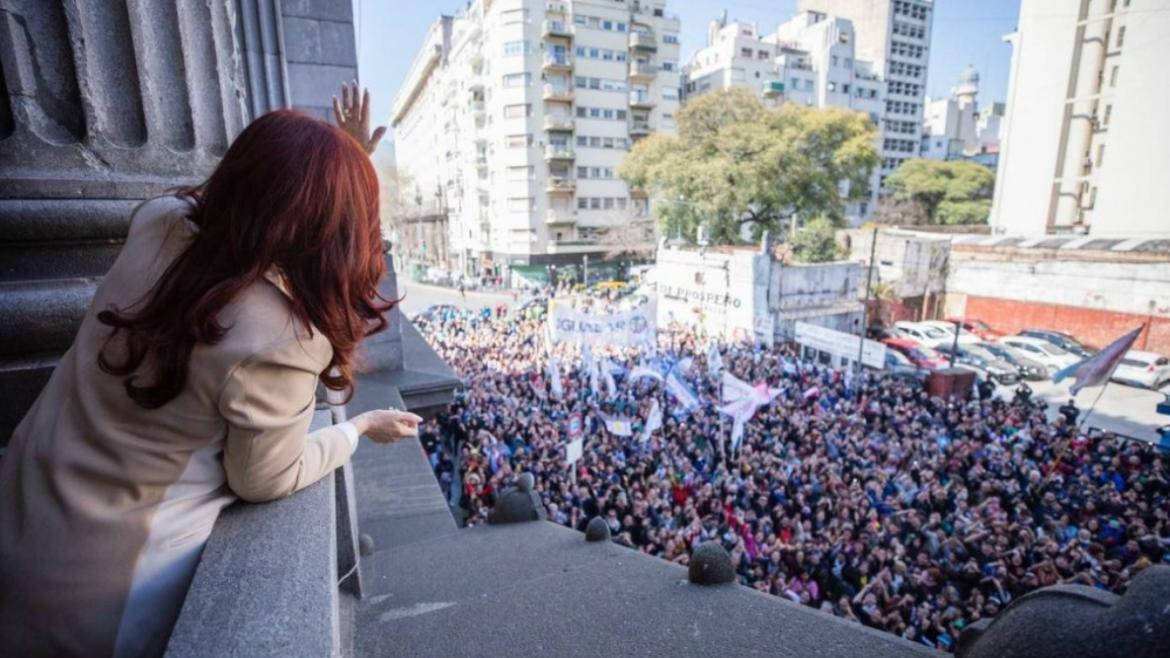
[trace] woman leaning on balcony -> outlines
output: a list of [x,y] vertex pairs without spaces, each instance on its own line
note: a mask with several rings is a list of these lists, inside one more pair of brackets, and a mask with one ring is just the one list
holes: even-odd
[[369,132],[368,101],[353,83],[334,104],[338,127],[287,109],[262,116],[241,132],[206,183],[140,204],[133,213],[125,246],[99,287],[74,342],[14,434],[0,464],[0,656],[157,655],[163,651],[203,547],[221,510],[238,498],[258,502],[282,498],[313,483],[349,459],[362,433],[380,443],[415,434],[419,418],[399,411],[370,411],[351,421],[308,433],[318,380],[332,390],[352,391],[355,349],[362,338],[383,328],[392,303],[379,297],[376,287],[384,272],[376,174],[368,158],[385,129]]

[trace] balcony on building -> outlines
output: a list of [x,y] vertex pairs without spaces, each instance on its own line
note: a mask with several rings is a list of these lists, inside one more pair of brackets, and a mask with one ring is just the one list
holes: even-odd
[[545,146],[544,151],[544,155],[545,159],[550,161],[555,160],[574,160],[575,154],[571,146],[567,145],[550,144]]
[[631,61],[629,67],[629,77],[635,80],[648,82],[653,80],[659,71],[657,65],[652,62],[642,61]]
[[570,132],[574,130],[574,118],[570,116],[557,115],[551,114],[546,114],[544,118],[543,127],[547,131]]
[[575,224],[576,218],[571,208],[558,209],[550,208],[545,211],[545,222],[549,225],[570,225]]
[[545,20],[542,24],[542,38],[557,38],[572,39],[573,33],[573,26],[561,20]]
[[643,137],[649,135],[653,130],[648,121],[640,120],[635,120],[631,122],[629,129],[629,135],[634,138]]
[[767,81],[762,83],[761,93],[766,97],[775,98],[783,96],[785,89],[784,81]]
[[556,85],[547,83],[543,86],[542,95],[542,99],[546,101],[568,102],[572,102],[574,96],[574,92],[573,88],[566,85]]
[[566,54],[560,54],[546,53],[543,58],[542,69],[547,72],[568,72],[572,70],[572,60],[570,56]]
[[634,90],[629,93],[629,106],[633,108],[652,109],[655,105],[653,95],[648,91]]
[[592,239],[571,238],[571,239],[550,240],[548,244],[548,253],[553,254],[574,254],[591,253],[598,250],[597,240]]
[[546,191],[550,194],[571,194],[575,192],[576,188],[576,181],[572,178],[566,175],[556,175],[550,174],[547,179],[546,184]]
[[657,49],[657,42],[655,36],[649,30],[639,29],[630,32],[629,39],[629,44],[630,48],[636,51],[649,52],[655,52]]

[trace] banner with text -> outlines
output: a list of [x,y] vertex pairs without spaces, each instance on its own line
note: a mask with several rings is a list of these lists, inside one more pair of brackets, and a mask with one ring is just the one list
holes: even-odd
[[550,341],[554,343],[566,342],[575,343],[583,342],[587,345],[637,346],[655,344],[656,308],[652,302],[632,310],[612,314],[592,313],[574,309],[566,302],[551,299],[549,306],[548,333]]

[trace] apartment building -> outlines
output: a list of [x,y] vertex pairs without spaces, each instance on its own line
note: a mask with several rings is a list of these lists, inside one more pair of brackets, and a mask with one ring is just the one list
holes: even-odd
[[395,101],[392,120],[398,166],[408,183],[404,244],[412,243],[411,224],[425,225],[432,216],[442,223],[447,236],[448,253],[439,255],[416,239],[411,248],[428,262],[441,262],[462,275],[514,275],[538,281],[591,259],[595,264],[608,251],[606,229],[634,224],[653,233],[647,197],[617,178],[617,166],[635,141],[655,131],[673,131],[679,96],[679,19],[666,13],[664,0],[473,0],[461,16],[441,17],[432,26]]
[[1170,171],[1170,128],[1164,116],[1170,100],[1166,71],[1166,45],[1170,40],[1170,4],[1165,0],[1022,0],[1017,31],[1004,37],[1013,47],[1001,152],[990,222],[995,233],[1033,236],[1051,233],[1087,233],[1086,239],[1170,237],[1170,222],[1167,218],[1166,172]]
[[934,0],[798,0],[797,9],[802,12],[811,12],[847,19],[852,23],[855,37],[854,49],[857,57],[869,62],[882,78],[885,88],[884,110],[881,116],[882,141],[880,147],[881,162],[878,180],[883,186],[885,178],[907,159],[918,157],[921,149],[921,132],[933,19]]

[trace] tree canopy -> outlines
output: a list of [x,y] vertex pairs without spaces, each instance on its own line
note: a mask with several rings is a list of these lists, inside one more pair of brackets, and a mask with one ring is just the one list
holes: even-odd
[[990,169],[977,163],[968,161],[946,161],[919,159],[906,160],[895,172],[887,177],[886,184],[892,191],[896,201],[915,205],[929,224],[973,224],[986,223],[990,210],[995,175]]
[[843,221],[845,203],[868,196],[868,179],[878,160],[875,147],[876,129],[864,114],[836,108],[818,109],[790,102],[770,109],[748,89],[734,89],[702,95],[679,110],[677,135],[654,134],[637,143],[619,166],[619,174],[633,187],[645,189],[659,196],[654,210],[665,236],[681,234],[694,241],[699,224],[706,224],[715,243],[739,242],[742,227],[749,226],[755,238],[765,229],[777,231],[785,219],[793,218],[801,222],[823,215],[836,225]]
[[818,263],[836,260],[839,254],[839,249],[835,239],[835,226],[827,217],[821,216],[812,220],[799,229],[792,243],[792,251],[798,261],[805,263]]

